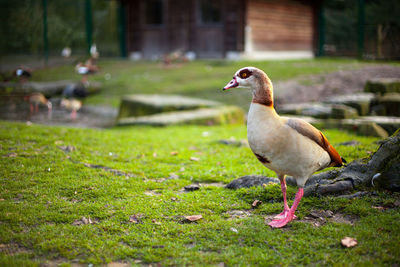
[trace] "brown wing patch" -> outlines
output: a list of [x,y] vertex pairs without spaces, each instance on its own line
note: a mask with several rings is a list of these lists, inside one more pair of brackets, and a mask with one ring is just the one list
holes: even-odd
[[331,159],[331,164],[328,166],[333,166],[338,167],[343,165],[342,160],[339,154],[333,146],[329,142],[325,136],[320,131],[310,124],[302,120],[298,119],[294,119],[290,118],[292,119],[288,119],[287,124],[289,126],[301,134],[309,138],[315,142],[325,150],[329,155]]
[[264,164],[269,163],[271,162],[266,158],[256,153],[254,153],[257,158],[260,162]]

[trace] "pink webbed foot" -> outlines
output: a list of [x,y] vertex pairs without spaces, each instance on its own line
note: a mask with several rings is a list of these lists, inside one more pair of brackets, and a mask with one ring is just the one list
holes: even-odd
[[[276,215],[273,219],[275,220],[279,220],[287,217],[290,210],[288,209],[284,209],[281,213]],[[295,215],[293,215],[293,219],[295,219],[298,217]]]
[[292,207],[288,210],[287,211],[286,204],[284,210],[284,211],[276,217],[283,215],[285,217],[278,219],[274,220],[269,223],[270,226],[274,228],[280,228],[286,225],[295,218],[295,215],[294,214],[300,201],[303,196],[304,193],[303,188],[299,188],[298,192],[296,194],[294,202]]
[[294,215],[293,215],[289,212],[288,212],[286,217],[284,217],[284,218],[271,221],[268,225],[274,228],[280,228],[284,226],[288,223],[294,219]]

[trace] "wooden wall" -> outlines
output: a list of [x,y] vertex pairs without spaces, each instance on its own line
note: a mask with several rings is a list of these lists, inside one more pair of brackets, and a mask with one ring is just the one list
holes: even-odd
[[201,25],[199,18],[199,0],[164,0],[165,12],[164,25],[158,26],[145,25],[144,20],[145,13],[144,8],[146,0],[121,0],[125,7],[127,22],[127,49],[128,54],[132,52],[141,52],[144,58],[150,58],[179,50],[184,52],[189,51],[194,51],[199,58],[219,58],[224,57],[227,51],[242,51],[244,44],[244,32],[245,0],[218,0],[221,5],[221,22],[214,25]]
[[251,35],[253,51],[280,51],[313,50],[314,42],[314,29],[315,25],[314,18],[315,14],[314,5],[306,1],[284,0],[279,1],[269,0],[248,0],[246,24],[251,27]]

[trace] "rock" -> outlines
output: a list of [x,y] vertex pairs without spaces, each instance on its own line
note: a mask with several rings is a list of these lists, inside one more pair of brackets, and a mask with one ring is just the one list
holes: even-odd
[[319,129],[324,128],[339,128],[344,129],[357,134],[371,136],[375,136],[385,138],[394,133],[400,126],[400,118],[396,117],[372,116],[366,116],[353,119],[346,119],[342,120],[336,119],[320,120],[316,120],[309,122]]
[[187,191],[195,191],[200,189],[200,185],[196,184],[193,184],[186,186],[183,188]]
[[221,105],[221,103],[213,101],[176,95],[144,95],[141,94],[137,95],[132,95],[124,96],[121,101],[119,113],[118,118],[135,117],[155,114],[157,113],[177,111],[200,109],[198,108],[215,107]]
[[330,98],[323,101],[324,102],[330,104],[340,104],[348,106],[355,108],[360,116],[365,116],[369,114],[371,101],[376,97],[373,93],[355,93],[357,94],[346,95],[342,95],[330,97]]
[[373,136],[377,137],[384,138],[388,137],[389,135],[386,130],[385,130],[374,122],[366,122],[358,121],[356,124],[353,122],[349,124],[344,123],[343,126],[348,129],[352,129],[356,128],[356,130],[357,134],[369,136]]
[[[349,120],[343,120],[342,123],[346,129],[350,130],[355,129],[358,134],[376,136],[385,138],[394,133],[400,126],[400,118],[396,117],[374,116],[364,116],[366,117],[361,117],[357,119]],[[364,125],[360,129],[359,125]],[[380,129],[374,125],[378,125],[381,129]],[[382,130],[386,131],[386,135]]]
[[254,186],[262,186],[263,184],[274,183],[280,183],[279,179],[275,178],[267,177],[259,175],[247,175],[249,176],[244,176],[239,178],[232,181],[228,184],[225,187],[229,189],[248,188]]
[[365,86],[364,89],[365,92],[370,92],[378,94],[382,94],[389,93],[393,92],[400,93],[400,79],[398,78],[375,78],[367,81]]
[[[60,95],[64,89],[66,87],[72,84],[76,86],[79,82],[72,81],[68,80],[62,80],[60,81],[38,82],[28,82],[22,85],[18,83],[4,82],[0,82],[0,92],[4,92],[4,90],[9,93],[14,93],[12,94],[19,93],[26,94],[34,92],[38,92],[42,93],[47,97],[55,96],[56,95]],[[90,82],[87,88],[89,94],[95,93],[99,91],[101,87],[101,83],[97,82]]]
[[146,116],[119,118],[116,125],[147,125],[156,126],[179,125],[186,124],[209,125],[232,124],[243,124],[245,115],[241,108],[233,106],[220,106],[222,107],[210,108],[203,108],[192,110],[169,112],[162,113]]
[[354,118],[358,116],[358,113],[356,109],[349,106],[344,105],[340,104],[334,104],[312,103],[302,103],[300,104],[285,104],[278,107],[277,108],[278,113],[282,114],[286,114],[306,116],[323,119],[334,118],[340,119],[345,118]]
[[[390,116],[395,116],[400,117],[400,93],[388,93],[384,95],[377,97],[376,102],[379,111],[377,112],[379,115]],[[375,107],[376,111],[377,107]]]

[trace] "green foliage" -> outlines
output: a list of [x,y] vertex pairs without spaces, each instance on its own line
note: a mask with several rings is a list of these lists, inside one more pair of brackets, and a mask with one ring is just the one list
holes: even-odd
[[[213,127],[181,126],[162,128],[128,127],[103,130],[40,126],[18,123],[0,122],[0,266],[67,265],[77,263],[98,265],[113,262],[129,262],[133,264],[190,265],[217,265],[223,262],[228,265],[398,265],[400,256],[400,209],[395,204],[400,195],[379,192],[356,199],[343,199],[332,197],[304,198],[298,208],[297,219],[284,229],[271,229],[264,222],[264,217],[281,211],[283,205],[278,185],[247,189],[233,190],[212,186],[205,186],[195,192],[184,192],[181,188],[194,182],[227,182],[247,174],[275,175],[260,164],[248,148],[220,144],[218,140],[231,138],[246,139],[245,126],[217,126]],[[331,142],[348,161],[368,156],[367,152],[377,149],[376,139],[357,136],[335,130],[323,131]],[[303,220],[311,211],[321,209],[356,217],[355,225],[330,221],[317,228]],[[356,237],[359,243],[356,247],[347,249],[341,248],[340,239],[346,236]],[[200,214],[204,218],[194,223],[186,223],[182,216]],[[235,218],[228,214],[233,210],[248,211],[249,217]],[[337,143],[356,139],[362,145],[355,147],[341,146]],[[251,203],[257,198],[264,203],[252,210]],[[83,217],[88,218],[94,223],[76,225]],[[297,188],[289,187],[288,198],[292,200]],[[140,221],[137,225],[128,219],[135,214]],[[109,169],[117,170],[130,175],[119,175]],[[69,145],[71,152],[64,152]],[[189,159],[195,156],[199,161]],[[110,169],[94,167],[99,165]]]

